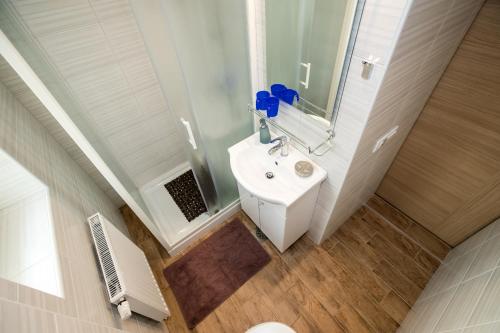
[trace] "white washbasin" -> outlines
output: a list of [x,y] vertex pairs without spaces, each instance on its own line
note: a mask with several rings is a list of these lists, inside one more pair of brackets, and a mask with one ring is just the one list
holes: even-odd
[[[326,171],[313,162],[305,155],[291,145],[290,144],[288,156],[284,157],[280,155],[280,150],[276,151],[273,155],[268,155],[268,150],[277,143],[263,144],[259,143],[259,134],[258,132],[236,144],[228,149],[230,156],[230,164],[232,172],[239,184],[252,194],[269,202],[289,206],[302,196],[309,190],[324,180],[327,175]],[[296,174],[294,169],[295,163],[302,160],[311,162],[314,168],[313,174],[307,178],[301,177]],[[266,172],[272,172],[274,177],[269,180],[266,176]]]

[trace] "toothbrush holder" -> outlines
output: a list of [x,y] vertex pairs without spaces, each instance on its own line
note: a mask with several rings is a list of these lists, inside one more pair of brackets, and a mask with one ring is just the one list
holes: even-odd
[[270,97],[266,100],[267,104],[267,117],[269,117],[269,118],[277,116],[279,108],[279,98],[275,97]]
[[280,99],[281,99],[285,102],[291,105],[293,105],[295,99],[296,97],[298,103],[299,99],[299,95],[298,92],[292,89],[287,89],[281,93]]
[[281,98],[282,93],[286,91],[287,89],[287,87],[285,85],[281,84],[274,84],[269,88],[271,88],[271,92],[273,96],[280,98]]
[[256,109],[259,110],[266,110],[267,108],[267,100],[270,96],[270,94],[268,91],[262,90],[264,91],[258,91],[256,94]]

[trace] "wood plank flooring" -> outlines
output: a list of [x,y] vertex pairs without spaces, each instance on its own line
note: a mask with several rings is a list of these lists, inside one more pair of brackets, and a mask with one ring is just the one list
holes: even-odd
[[[424,229],[416,231],[419,226],[376,196],[362,207],[338,230],[319,247],[304,236],[281,255],[269,241],[258,240],[273,259],[270,263],[239,289],[191,332],[243,332],[253,325],[266,321],[279,321],[291,326],[298,332],[395,332],[436,268],[449,249]],[[172,314],[166,323],[171,333],[190,332],[187,328],[174,296],[162,274],[163,269],[183,254],[171,258],[128,207],[123,207],[122,211],[132,239],[144,250]],[[234,216],[240,218],[250,231],[255,235],[255,226],[242,211]]]

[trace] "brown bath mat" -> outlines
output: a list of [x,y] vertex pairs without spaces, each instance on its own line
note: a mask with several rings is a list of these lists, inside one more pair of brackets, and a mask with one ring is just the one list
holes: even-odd
[[192,170],[190,170],[164,185],[167,190],[188,221],[190,222],[208,210],[206,207]]
[[238,219],[234,220],[225,226],[195,247],[180,259],[169,266],[163,272],[178,302],[188,327],[193,328],[249,279],[261,269],[270,261],[270,257],[258,242]]

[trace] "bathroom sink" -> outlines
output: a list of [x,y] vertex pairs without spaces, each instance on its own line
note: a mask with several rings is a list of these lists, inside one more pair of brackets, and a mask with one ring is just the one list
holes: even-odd
[[[285,206],[289,206],[315,186],[322,182],[326,177],[326,171],[314,163],[305,155],[290,145],[288,157],[281,156],[279,150],[270,156],[267,151],[276,144],[272,143],[268,144],[261,144],[259,141],[259,132],[255,134],[234,145],[228,149],[230,156],[230,164],[232,172],[238,183],[253,195],[271,203],[280,204]],[[298,176],[295,172],[295,163],[302,160],[311,162],[314,168],[313,174],[306,178]]]

